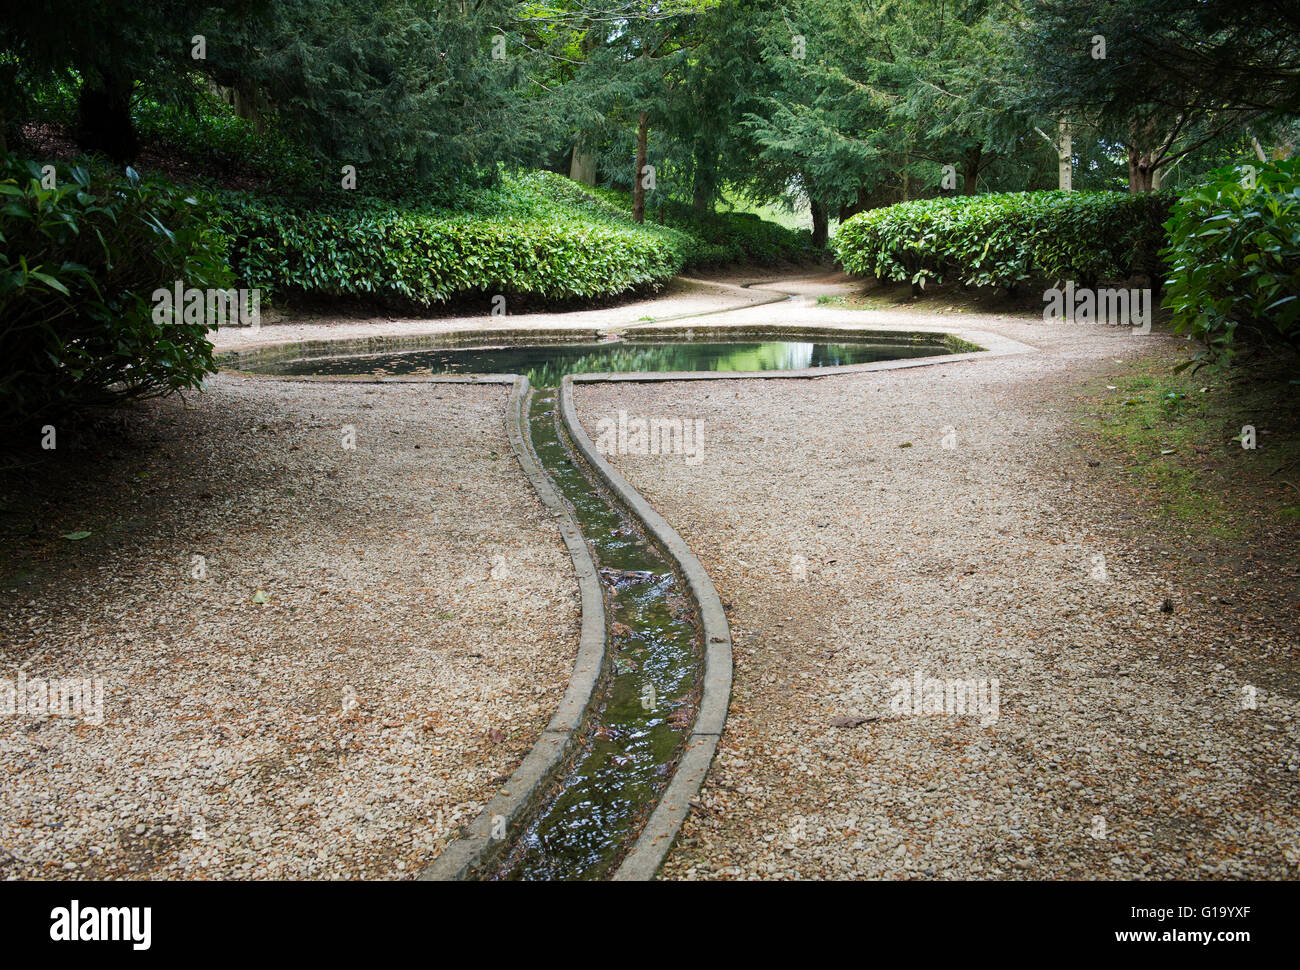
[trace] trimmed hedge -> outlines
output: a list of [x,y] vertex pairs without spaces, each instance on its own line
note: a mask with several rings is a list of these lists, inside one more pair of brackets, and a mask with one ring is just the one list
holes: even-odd
[[928,281],[954,280],[973,286],[1000,286],[1011,289],[1030,279],[1076,280],[1090,285],[1101,279],[1127,279],[1145,273],[1158,288],[1164,272],[1159,254],[1172,199],[1164,195],[1134,195],[1111,192],[1071,192],[1050,191],[947,197],[906,202],[857,214],[841,226],[832,244],[837,258],[848,272],[923,286]]
[[0,426],[15,427],[83,408],[199,387],[204,375],[216,369],[205,323],[161,322],[153,320],[153,291],[172,288],[177,280],[196,289],[224,289],[231,284],[219,239],[210,228],[203,204],[168,184],[141,180],[130,168],[124,176],[103,169],[58,165],[54,189],[42,188],[42,167],[11,155],[0,157],[0,384]]
[[1188,333],[1206,345],[1200,359],[1207,362],[1224,362],[1242,348],[1264,348],[1300,353],[1300,158],[1252,166],[1250,172],[1235,167],[1213,171],[1207,181],[1180,199],[1167,225],[1170,242],[1165,254],[1171,268],[1164,305],[1173,311],[1176,332]]
[[285,200],[243,192],[220,193],[220,227],[227,238],[231,266],[245,285],[260,287],[268,294],[294,292],[328,296],[348,296],[427,307],[465,293],[522,293],[545,298],[612,297],[642,285],[663,282],[687,268],[747,261],[769,263],[804,259],[812,254],[810,233],[793,231],[745,213],[701,218],[677,202],[665,206],[666,225],[633,223],[626,198],[612,191],[593,189],[553,173],[540,171],[506,178],[499,188],[462,192],[453,211],[418,195],[392,201],[340,191],[322,202],[320,197]]
[[222,193],[220,227],[227,237],[230,264],[242,281],[272,293],[287,291],[372,298],[428,306],[463,293],[520,293],[552,298],[611,296],[676,275],[699,247],[692,237],[667,227],[636,225],[623,219],[619,210],[585,194],[579,199],[551,173],[532,173],[495,190],[467,194],[463,210],[453,211],[418,202],[393,203],[371,198],[341,196],[326,204],[311,200],[285,202],[242,193]]

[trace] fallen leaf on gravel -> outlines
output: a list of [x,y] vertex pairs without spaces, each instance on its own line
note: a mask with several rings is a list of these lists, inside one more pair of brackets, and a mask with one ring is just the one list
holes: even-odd
[[489,740],[493,743],[500,743],[504,741],[506,736],[504,732],[495,728],[489,729],[488,736]]
[[93,534],[89,531],[78,531],[62,535],[62,537],[66,539],[75,541],[83,539]]
[[269,597],[263,590],[258,590],[254,595],[252,601],[255,604],[264,604],[269,603]]

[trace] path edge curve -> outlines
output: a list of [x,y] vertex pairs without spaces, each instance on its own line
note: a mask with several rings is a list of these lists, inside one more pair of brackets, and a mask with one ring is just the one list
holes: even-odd
[[570,438],[588,463],[677,563],[699,608],[705,649],[703,688],[698,712],[675,772],[651,816],[612,877],[616,881],[642,881],[654,878],[673,844],[712,763],[727,716],[732,684],[732,641],[722,601],[698,558],[676,531],[597,450],[579,421],[574,403],[572,378],[566,375],[559,390],[560,415]]
[[475,819],[416,877],[420,881],[455,881],[472,879],[517,839],[531,809],[553,781],[572,748],[599,679],[605,655],[606,625],[604,601],[595,562],[577,523],[531,450],[523,425],[529,382],[521,375],[514,380],[506,410],[507,434],[523,471],[557,525],[572,560],[579,585],[581,604],[581,630],[577,655],[566,691],[550,722],[517,769]]

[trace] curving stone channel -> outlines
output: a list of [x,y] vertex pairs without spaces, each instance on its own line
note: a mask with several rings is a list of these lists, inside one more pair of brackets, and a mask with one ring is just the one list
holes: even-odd
[[583,597],[583,635],[577,664],[560,712],[519,769],[489,805],[420,877],[431,880],[492,879],[651,879],[665,857],[710,764],[726,716],[731,684],[730,636],[721,603],[701,565],[672,527],[602,458],[576,418],[569,378],[558,388],[531,390],[523,377],[514,385],[508,409],[509,433],[525,471],[559,524],[577,571]]

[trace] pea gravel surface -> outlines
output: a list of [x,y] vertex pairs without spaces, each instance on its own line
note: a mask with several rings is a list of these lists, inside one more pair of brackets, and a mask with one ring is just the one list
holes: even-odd
[[[805,381],[734,380],[578,386],[577,405],[589,432],[603,415],[705,419],[704,458],[609,456],[698,553],[726,603],[736,647],[735,689],[719,755],[662,873],[666,879],[1296,877],[1299,863],[1295,532],[1266,536],[1232,559],[1162,524],[1082,444],[1073,420],[1081,384],[1142,355],[1171,352],[1173,340],[1002,314],[832,309],[815,301],[858,291],[842,275],[778,281],[789,300],[707,317],[708,325],[776,324],[993,331],[1036,348],[1029,354]],[[0,875],[6,878],[403,878],[422,870],[511,774],[558,704],[576,652],[579,618],[573,571],[556,532],[516,465],[503,431],[503,386],[283,382],[223,375],[196,398],[152,403],[104,441],[81,442],[52,464],[0,475],[0,676],[104,678],[103,724],[67,717],[0,717]],[[657,301],[578,313],[509,317],[509,327],[604,327],[737,307],[771,298],[755,276],[676,283]],[[216,335],[222,351],[290,340],[416,334],[499,324],[486,316],[436,320],[296,318]],[[899,705],[900,686],[917,676],[997,686],[996,704],[972,714]]]
[[423,384],[379,385],[288,382],[219,375],[201,395],[147,404],[120,430],[51,466],[0,481],[6,582],[0,593],[0,678],[103,678],[102,724],[84,716],[0,715],[0,878],[402,878],[416,875],[500,788],[542,731],[563,694],[576,652],[579,613],[573,569],[555,528],[520,470],[504,431],[507,387]]
[[[1033,317],[969,313],[959,323],[1029,344],[1035,353],[820,379],[577,384],[576,405],[589,434],[604,417],[704,420],[703,460],[671,454],[611,455],[611,460],[698,554],[726,605],[735,643],[735,679],[729,718],[711,771],[661,875],[673,879],[967,879],[1296,878],[1300,860],[1300,743],[1295,532],[1235,562],[1221,562],[1106,479],[1074,422],[1080,385],[1138,356],[1172,352],[1174,339],[1102,326],[1045,323]],[[726,314],[728,324],[788,321],[847,326],[930,327],[936,318],[906,310],[854,311],[813,306],[822,285],[782,283],[804,301]],[[973,711],[925,692],[925,680],[974,682],[985,705]],[[927,700],[913,703],[918,674]]]

